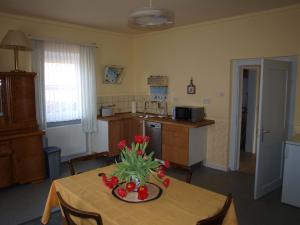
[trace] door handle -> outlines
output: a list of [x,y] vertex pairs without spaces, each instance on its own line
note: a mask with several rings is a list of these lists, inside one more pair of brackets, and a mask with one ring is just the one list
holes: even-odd
[[264,140],[264,135],[267,134],[271,133],[271,130],[266,130],[262,129],[261,136],[261,141],[263,144]]

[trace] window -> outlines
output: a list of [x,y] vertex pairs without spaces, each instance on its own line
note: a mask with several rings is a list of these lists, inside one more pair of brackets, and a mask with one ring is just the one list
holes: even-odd
[[80,47],[76,45],[65,44],[61,43],[51,43],[47,42],[44,46],[44,53],[45,88],[46,121],[46,123],[52,123],[72,121],[81,119],[81,88],[80,65]]

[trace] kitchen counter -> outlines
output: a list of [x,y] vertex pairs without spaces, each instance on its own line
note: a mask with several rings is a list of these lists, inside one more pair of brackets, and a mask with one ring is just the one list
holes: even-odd
[[286,141],[287,144],[300,145],[300,134],[297,134],[295,135],[291,138]]
[[[211,125],[215,123],[215,121],[213,120],[209,120],[205,119],[201,121],[197,122],[191,122],[179,120],[174,120],[168,116],[169,117],[159,117],[159,116],[155,114],[151,114],[147,113],[148,114],[140,113],[119,113],[112,116],[104,117],[98,116],[97,118],[98,120],[107,121],[113,121],[131,118],[135,118],[141,120],[147,121],[158,122],[163,124],[180,125],[184,127],[192,128],[196,128]],[[146,114],[147,115],[149,116],[147,118]]]

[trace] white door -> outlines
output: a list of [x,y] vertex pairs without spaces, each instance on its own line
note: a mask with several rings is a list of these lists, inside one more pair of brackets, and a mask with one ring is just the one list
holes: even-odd
[[282,175],[283,157],[284,143],[287,133],[286,113],[287,107],[287,89],[289,69],[290,67],[288,62],[263,59],[261,65],[260,93],[259,100],[259,108],[257,140],[257,158],[256,165],[255,184],[254,197],[255,199],[259,198],[282,185]]

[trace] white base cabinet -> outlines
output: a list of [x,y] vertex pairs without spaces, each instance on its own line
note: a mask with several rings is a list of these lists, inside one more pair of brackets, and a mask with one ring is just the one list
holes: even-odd
[[97,120],[98,132],[96,137],[94,138],[93,139],[94,143],[93,144],[94,152],[102,152],[107,151],[109,150],[108,129],[108,122],[106,121]]
[[300,135],[296,135],[295,137],[290,140],[286,142],[285,151],[284,170],[283,175],[282,198],[281,202],[288,204],[298,207],[300,207]]

